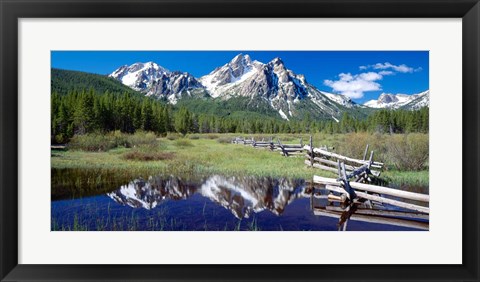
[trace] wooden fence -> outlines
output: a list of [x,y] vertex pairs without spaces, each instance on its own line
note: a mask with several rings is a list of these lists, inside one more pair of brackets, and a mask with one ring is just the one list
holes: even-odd
[[314,148],[312,144],[312,139],[310,136],[310,144],[303,147],[305,148],[306,154],[305,164],[309,166],[332,172],[337,173],[340,168],[340,162],[344,163],[347,174],[360,169],[361,172],[358,176],[359,180],[363,178],[367,179],[372,175],[376,177],[379,177],[384,164],[373,160],[374,152],[371,150],[369,159],[367,161],[366,156],[368,151],[369,145],[367,144],[362,160],[344,156],[328,151],[327,147]]
[[263,139],[259,141],[255,140],[253,137],[250,139],[245,139],[241,137],[237,137],[231,140],[233,144],[237,144],[250,145],[255,148],[261,148],[268,149],[272,151],[277,151],[285,157],[297,155],[304,155],[304,145],[301,138],[299,144],[283,144],[277,137],[277,142],[273,142],[273,137],[266,141]]
[[[382,162],[374,161],[374,152],[370,151],[368,160],[369,145],[367,143],[362,160],[345,156],[332,152],[334,148],[325,146],[314,148],[311,135],[309,145],[304,145],[301,138],[299,144],[283,144],[278,138],[276,143],[273,139],[257,141],[253,138],[247,139],[237,137],[231,141],[235,144],[251,145],[256,148],[263,148],[279,152],[284,156],[305,155],[305,164],[311,167],[333,172],[338,174],[338,178],[328,178],[314,175],[312,183],[313,187],[311,207],[315,215],[339,218],[339,230],[346,230],[348,220],[356,220],[375,223],[388,224],[417,229],[428,230],[429,206],[429,195],[400,190],[371,184],[374,177],[378,178],[384,165]],[[328,201],[329,205],[319,206],[313,206],[313,199],[319,197]],[[315,194],[316,189],[327,191],[328,195],[319,195]],[[394,211],[387,206],[395,207]],[[334,203],[341,204],[341,206],[335,206]]]
[[277,139],[278,143],[277,147],[281,154],[286,157],[296,155],[303,155],[304,146],[301,137],[300,139],[300,143],[298,144],[281,144],[283,143],[279,140],[281,139]]
[[[429,195],[411,192],[391,188],[356,182],[348,182],[348,185],[342,180],[318,176],[314,176],[313,181],[314,183],[323,185],[325,189],[340,195],[340,199],[349,200],[351,203],[361,199],[373,201],[394,206],[427,214],[429,214],[429,209],[428,207],[403,201],[399,199],[428,203],[429,201]],[[352,188],[354,196],[352,196],[352,191],[347,191]]]
[[371,223],[384,224],[423,230],[429,230],[429,225],[428,221],[413,220],[408,217],[414,217],[413,219],[429,219],[424,215],[420,215],[404,212],[398,212],[378,210],[357,210],[342,222],[342,218],[349,212],[337,207],[327,206],[323,208],[314,208],[313,211],[315,215],[329,217],[338,218],[342,224],[339,224],[339,230],[345,231],[349,220],[366,222]]

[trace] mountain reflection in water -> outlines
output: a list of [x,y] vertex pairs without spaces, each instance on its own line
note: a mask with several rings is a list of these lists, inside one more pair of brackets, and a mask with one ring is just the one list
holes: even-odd
[[[247,177],[230,177],[219,175],[213,175],[202,179],[181,178],[173,176],[153,176],[146,179],[135,179],[124,185],[114,186],[112,190],[108,185],[88,187],[88,191],[99,191],[96,195],[76,198],[51,200],[51,231],[242,231],[337,231],[339,220],[337,214],[341,213],[342,207],[337,205],[331,206],[324,193],[317,195],[321,189],[314,189],[305,180],[297,179],[245,176]],[[400,230],[417,230],[406,225],[399,226],[361,221],[365,215],[359,214],[356,219],[348,221],[348,231],[365,230],[373,231]],[[322,216],[315,214],[323,211]]]
[[189,182],[173,176],[167,178],[159,177],[150,177],[148,180],[136,179],[114,191],[106,194],[117,203],[135,208],[153,209],[166,200],[184,200],[197,193],[230,211],[237,219],[248,218],[254,213],[258,213],[267,210],[276,215],[280,215],[284,212],[285,208],[297,198],[306,198],[311,197],[305,193],[305,181],[280,178],[277,179],[265,177],[261,178],[253,177],[227,177],[218,175],[214,175],[205,179],[199,184]]

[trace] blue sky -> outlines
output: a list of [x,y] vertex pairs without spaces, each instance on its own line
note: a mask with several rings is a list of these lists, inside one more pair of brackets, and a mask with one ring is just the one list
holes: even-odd
[[308,82],[321,90],[334,93],[340,93],[348,96],[358,103],[363,103],[372,99],[377,99],[381,93],[404,94],[414,94],[429,89],[429,51],[255,51],[241,50],[239,51],[51,51],[51,66],[57,68],[82,71],[101,74],[109,74],[122,65],[130,65],[137,62],[145,62],[152,61],[172,71],[177,70],[189,72],[196,77],[200,77],[223,65],[228,62],[239,53],[249,54],[252,59],[266,63],[279,56],[288,68],[297,74],[304,74]]

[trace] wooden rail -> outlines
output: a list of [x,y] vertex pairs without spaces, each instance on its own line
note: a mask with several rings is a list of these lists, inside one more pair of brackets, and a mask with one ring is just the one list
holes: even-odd
[[341,170],[340,162],[342,162],[345,167],[346,173],[353,174],[357,177],[356,182],[371,182],[371,175],[379,177],[384,163],[373,161],[374,152],[372,150],[369,158],[367,161],[366,156],[368,151],[369,145],[367,144],[362,160],[344,156],[327,150],[326,146],[319,148],[314,148],[312,143],[312,138],[310,135],[310,144],[303,147],[307,153],[305,156],[305,164],[312,167],[317,168],[335,173]]
[[[349,218],[349,220],[360,221],[372,223],[392,225],[423,230],[429,230],[429,223],[425,222],[421,222],[403,219],[383,217],[383,216],[370,215],[356,214],[352,214]],[[334,211],[330,211],[325,209],[319,208],[314,208],[314,214],[317,215],[336,218],[342,218],[342,213]]]
[[[398,211],[394,211],[383,209],[375,209],[359,208],[354,212],[357,214],[370,215],[374,215],[386,217],[393,217],[410,218],[415,219],[428,220],[429,218],[428,214],[413,212]],[[345,209],[340,207],[334,206],[326,206],[325,209],[331,211],[341,212],[345,212]]]
[[[324,156],[334,158],[341,161],[355,163],[353,164],[362,165],[367,164],[370,162],[368,160],[364,160],[356,159],[344,156],[331,152],[326,151],[322,148],[312,148],[308,145],[305,145],[304,148],[306,151],[311,152]],[[371,166],[377,168],[383,168],[384,163],[374,161]]]
[[[405,191],[392,188],[388,188],[374,185],[355,182],[350,182],[350,186],[355,189],[370,192],[392,196],[396,197],[401,198],[423,202],[429,202],[429,195],[412,192]],[[323,177],[314,175],[313,179],[314,183],[326,185],[341,186],[342,182],[336,179]]]
[[[355,190],[355,194],[357,198],[383,203],[407,209],[429,214],[429,208],[427,207],[385,197],[380,195],[386,195],[398,198],[429,203],[429,195],[405,191],[396,189],[373,185],[355,182],[349,182],[350,187]],[[314,176],[313,182],[319,184],[324,185],[325,189],[335,192],[341,195],[349,196],[351,194],[346,191],[343,182],[336,179]]]
[[278,144],[278,148],[281,154],[286,157],[293,155],[299,155],[303,154],[304,147],[303,144],[302,139],[300,139],[300,144],[281,144],[283,143],[279,140],[281,139],[277,139]]

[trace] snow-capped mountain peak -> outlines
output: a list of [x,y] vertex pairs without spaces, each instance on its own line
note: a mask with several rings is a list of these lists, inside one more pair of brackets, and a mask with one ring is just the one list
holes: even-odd
[[129,66],[125,65],[119,68],[109,75],[111,77],[121,81],[123,84],[128,86],[138,91],[140,91],[150,86],[154,80],[159,78],[163,75],[171,72],[165,68],[164,68],[153,62],[149,62],[145,63],[138,62],[133,64]]
[[167,98],[170,103],[175,104],[181,97],[202,94],[201,97],[210,97],[225,100],[235,97],[249,98],[249,107],[261,108],[265,106],[270,107],[277,112],[279,117],[288,120],[293,117],[301,116],[306,111],[317,117],[321,116],[330,119],[337,120],[346,108],[365,107],[357,104],[345,96],[320,91],[314,86],[308,83],[304,75],[296,73],[288,68],[282,59],[277,56],[267,63],[263,63],[252,59],[249,55],[240,53],[222,66],[215,68],[212,72],[197,79],[188,73],[182,72],[170,71],[153,62],[141,63],[136,63],[130,66],[125,65],[114,71],[110,76],[120,81],[124,84],[148,96],[161,97]]
[[339,104],[348,108],[352,108],[356,106],[361,106],[352,101],[350,97],[340,94],[335,94],[322,91],[320,92],[327,97],[329,99]]
[[229,62],[221,67],[218,67],[209,74],[202,77],[199,80],[210,93],[211,97],[217,97],[232,87],[244,81],[254,74],[257,68],[260,68],[263,64],[257,61],[252,61],[249,55],[238,54]]
[[409,95],[407,94],[396,94],[382,93],[377,100],[371,100],[363,104],[366,106],[373,108],[379,108],[398,109],[400,108],[416,110],[426,106],[427,108],[429,105],[429,90],[416,94]]
[[186,72],[173,71],[173,72],[153,62],[147,62],[145,63],[136,63],[129,66],[125,65],[112,72],[109,76],[120,81],[125,85],[135,90],[142,92],[147,96],[164,97],[168,98],[174,104],[180,96],[184,93],[189,96],[194,89],[203,89],[203,86],[190,74]]

